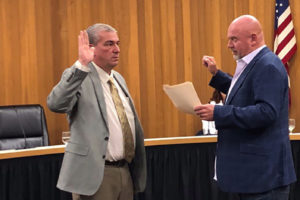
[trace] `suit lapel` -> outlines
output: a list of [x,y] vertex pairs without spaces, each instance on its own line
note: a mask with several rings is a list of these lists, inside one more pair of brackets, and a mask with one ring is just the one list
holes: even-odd
[[89,73],[89,77],[91,78],[94,90],[97,98],[97,102],[99,106],[100,109],[99,109],[101,113],[107,127],[108,130],[107,112],[106,109],[105,99],[104,97],[102,85],[100,80],[99,77],[98,73],[94,66],[91,63],[88,65],[91,71],[91,73]]
[[118,76],[114,74],[114,77],[115,79],[118,83],[124,93],[125,93],[126,97],[130,97],[129,92],[122,82],[119,80]]
[[226,105],[230,104],[232,100],[243,83],[251,70],[252,70],[256,63],[261,57],[262,56],[270,50],[266,47],[265,47],[257,54],[244,70],[238,79],[231,91],[228,98],[227,98],[225,103]]

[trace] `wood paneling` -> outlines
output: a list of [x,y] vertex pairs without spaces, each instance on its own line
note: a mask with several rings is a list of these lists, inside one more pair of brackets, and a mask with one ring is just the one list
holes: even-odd
[[[59,144],[61,131],[68,129],[66,115],[51,113],[46,106],[46,99],[53,86],[59,81],[63,70],[74,63],[77,58],[77,36],[79,31],[97,22],[107,23],[113,26],[118,30],[121,43],[121,60],[116,69],[124,75],[133,98],[144,128],[146,138],[180,136],[192,136],[201,128],[201,121],[197,117],[184,114],[176,110],[162,90],[162,84],[175,84],[187,81],[192,81],[203,104],[208,101],[213,90],[208,85],[211,76],[201,64],[202,55],[213,55],[223,70],[233,74],[235,69],[235,65],[230,52],[227,48],[227,27],[234,18],[243,14],[251,14],[255,16],[261,21],[265,35],[266,42],[269,47],[273,49],[273,24],[275,0],[128,0],[124,1],[116,0],[0,0],[0,7],[0,95],[0,105],[23,104],[39,103],[45,108],[51,144]],[[292,99],[290,116],[296,119],[296,123],[300,123],[300,100],[298,94],[300,90],[296,77],[300,75],[300,58],[297,52],[290,64],[290,72]],[[297,37],[300,41],[300,1],[290,0]],[[300,126],[296,125],[296,132],[300,132]]]

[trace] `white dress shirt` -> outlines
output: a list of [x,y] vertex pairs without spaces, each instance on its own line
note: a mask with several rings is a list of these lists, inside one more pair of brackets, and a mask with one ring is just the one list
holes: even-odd
[[[111,94],[109,85],[108,80],[112,77],[115,85],[118,90],[119,95],[122,101],[125,111],[127,117],[130,125],[133,136],[135,146],[135,128],[134,115],[132,110],[130,106],[129,99],[125,94],[119,85],[117,81],[113,78],[114,70],[112,70],[110,75],[107,73],[93,62],[92,63],[98,72],[99,78],[101,81],[106,107],[109,132],[109,138],[107,150],[106,155],[106,160],[112,161],[116,161],[124,159],[124,146],[122,130],[121,126],[115,106]],[[78,60],[74,65],[79,69],[88,72],[91,70],[87,67],[82,65]]]
[[237,65],[234,76],[233,76],[230,87],[228,91],[227,96],[228,97],[232,89],[240,76],[245,69],[252,60],[266,45],[263,45],[242,58],[237,60],[236,59]]

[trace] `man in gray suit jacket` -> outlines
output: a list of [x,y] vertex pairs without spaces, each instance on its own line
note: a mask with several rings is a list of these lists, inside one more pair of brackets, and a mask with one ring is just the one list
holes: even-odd
[[[73,193],[73,199],[114,200],[128,200],[133,199],[133,193],[144,191],[146,182],[146,164],[143,131],[127,87],[125,81],[121,75],[112,69],[118,64],[120,51],[119,44],[119,39],[116,30],[110,26],[105,24],[94,24],[85,31],[81,31],[78,37],[79,53],[78,59],[73,66],[65,70],[60,81],[53,89],[48,97],[47,102],[48,106],[52,111],[60,113],[67,113],[71,133],[71,137],[66,147],[62,166],[57,186],[60,189]],[[111,93],[111,85],[115,85],[122,107],[122,111],[126,113],[126,121],[133,139],[132,147],[134,155],[133,159],[125,160],[125,142],[123,138],[124,131],[118,111]]]

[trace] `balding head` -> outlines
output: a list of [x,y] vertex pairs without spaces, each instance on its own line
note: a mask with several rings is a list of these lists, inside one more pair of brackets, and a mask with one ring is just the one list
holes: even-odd
[[239,59],[245,56],[261,46],[265,44],[263,32],[260,24],[258,20],[254,17],[250,15],[244,15],[235,19],[230,25],[228,29],[228,47],[232,50],[235,59]]

